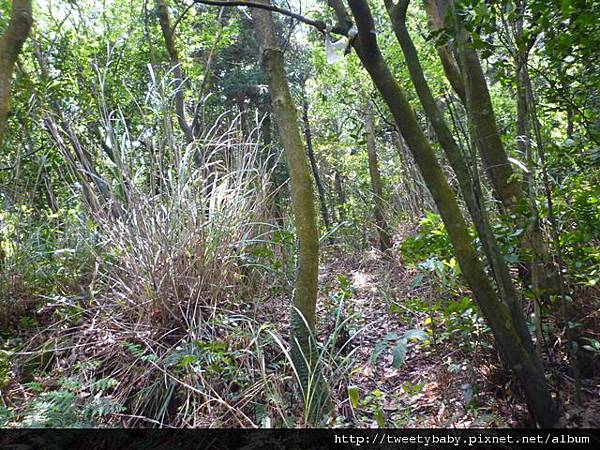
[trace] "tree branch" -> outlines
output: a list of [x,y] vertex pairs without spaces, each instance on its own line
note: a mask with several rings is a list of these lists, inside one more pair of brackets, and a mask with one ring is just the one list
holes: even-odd
[[187,14],[192,7],[193,7],[196,2],[193,2],[184,9],[179,15],[175,21],[172,27],[172,31],[174,34],[177,27],[181,21]]
[[[324,34],[327,30],[327,24],[323,21],[309,18],[289,10],[268,4],[266,4],[250,1],[230,0],[191,0],[195,3],[213,6],[227,6],[225,7],[240,6],[266,10],[278,13],[295,19],[302,23],[315,27],[318,30]],[[347,35],[347,31],[335,26],[331,31],[331,32],[342,35]]]

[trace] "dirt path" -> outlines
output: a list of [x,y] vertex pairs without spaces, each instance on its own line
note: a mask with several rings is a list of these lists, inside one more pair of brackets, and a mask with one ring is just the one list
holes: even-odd
[[[416,303],[434,301],[433,287],[428,282],[412,287],[418,270],[402,266],[400,262],[386,259],[376,251],[359,258],[341,259],[333,258],[323,266],[319,277],[321,297],[319,303],[318,316],[324,324],[324,334],[331,332],[340,290],[340,275],[346,278],[351,284],[352,296],[346,300],[345,314],[352,317],[347,328],[352,332],[365,327],[352,341],[353,354],[350,382],[337,388],[339,422],[364,427],[384,426],[393,427],[481,427],[520,426],[519,419],[526,418],[526,409],[508,395],[501,399],[492,391],[489,379],[496,368],[476,365],[495,358],[478,350],[469,354],[447,341],[433,345],[428,342],[421,344],[417,341],[409,342],[404,365],[394,369],[391,347],[399,340],[389,339],[390,345],[373,364],[372,355],[378,343],[391,333],[401,336],[408,330],[424,330],[429,327],[428,314],[417,310]],[[349,386],[358,388],[360,400],[357,408],[351,408],[347,391]]]
[[[504,370],[493,345],[493,339],[482,320],[478,319],[478,330],[460,327],[461,314],[444,315],[441,310],[453,301],[441,288],[437,293],[435,283],[428,279],[415,283],[419,271],[403,264],[399,257],[385,258],[376,250],[359,255],[329,254],[323,256],[319,277],[319,298],[317,308],[317,327],[320,341],[324,343],[333,332],[341,294],[345,291],[343,312],[348,321],[346,330],[350,336],[358,332],[350,341],[347,370],[330,377],[337,417],[329,426],[382,427],[530,427],[531,423],[519,389],[508,372]],[[600,385],[593,381],[584,391],[585,396],[584,407],[573,403],[573,382],[559,373],[562,400],[565,406],[567,427],[595,427],[600,407]],[[408,343],[404,364],[397,368],[393,366],[392,350],[401,336],[409,330],[424,330],[428,339],[423,342],[412,340]],[[281,298],[274,307],[278,329],[287,330],[288,298]],[[397,335],[374,362],[372,357],[379,344],[390,334]],[[358,392],[358,406],[351,407],[349,391]],[[432,313],[430,307],[437,302],[441,305]],[[548,372],[557,373],[546,361]],[[483,338],[475,342],[480,331]]]

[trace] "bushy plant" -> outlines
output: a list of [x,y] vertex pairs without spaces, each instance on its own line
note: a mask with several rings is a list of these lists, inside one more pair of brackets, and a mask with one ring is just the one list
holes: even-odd
[[407,263],[416,264],[434,256],[440,260],[450,259],[453,254],[452,247],[446,230],[440,216],[431,212],[427,212],[425,217],[420,220],[416,233],[403,241],[400,246],[400,251],[404,259]]

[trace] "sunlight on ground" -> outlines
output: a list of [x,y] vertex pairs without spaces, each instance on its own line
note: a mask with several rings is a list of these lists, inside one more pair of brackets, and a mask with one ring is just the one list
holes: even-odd
[[360,290],[366,290],[371,289],[372,285],[372,275],[361,271],[352,271],[352,284],[355,289]]

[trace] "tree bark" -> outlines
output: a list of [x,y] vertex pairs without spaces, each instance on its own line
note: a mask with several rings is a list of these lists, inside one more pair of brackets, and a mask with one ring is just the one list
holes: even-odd
[[392,247],[389,229],[385,217],[384,208],[383,191],[376,149],[376,143],[372,107],[369,99],[366,101],[364,115],[365,121],[366,143],[368,155],[368,162],[371,186],[373,193],[373,206],[375,221],[379,238],[380,250],[384,252]]
[[[525,232],[525,238],[521,248],[525,270],[522,274],[523,281],[530,283],[533,276],[541,289],[551,293],[557,291],[558,279],[556,272],[551,263],[551,259],[540,226],[535,207],[528,199],[517,176],[513,169],[501,139],[488,87],[477,52],[470,44],[467,33],[462,27],[455,13],[453,0],[426,0],[426,9],[431,22],[437,30],[444,28],[444,20],[450,18],[456,25],[456,38],[457,46],[455,51],[458,55],[458,65],[462,74],[466,108],[473,136],[495,196],[506,212],[516,217],[517,223]],[[450,79],[457,75],[445,73],[453,86],[456,84]],[[542,261],[538,266],[535,261]]]
[[7,126],[8,118],[11,107],[11,92],[10,87],[12,76],[17,58],[29,34],[33,22],[32,13],[32,4],[31,0],[12,0],[12,13],[8,25],[0,37],[0,143],[2,145]]
[[[466,98],[465,87],[463,81],[463,77],[458,63],[450,45],[442,43],[435,46],[442,65],[445,75],[453,89],[460,99],[463,104],[466,105]],[[444,25],[445,15],[447,11],[446,8],[441,8],[436,5],[436,0],[424,0],[424,4],[428,19],[428,24],[431,31],[435,33],[441,33],[444,29]],[[447,2],[447,0],[437,0],[438,5],[443,2]]]
[[[275,121],[279,131],[279,137],[284,150],[289,172],[292,207],[296,229],[298,247],[297,270],[293,298],[292,325],[291,336],[292,358],[305,403],[305,416],[309,423],[320,417],[327,406],[327,392],[318,364],[316,347],[314,337],[319,255],[319,242],[314,203],[311,175],[301,137],[295,105],[291,95],[284,67],[283,54],[276,41],[274,23],[270,12],[262,9],[252,9],[252,15],[255,32],[260,50],[262,64],[267,75]],[[268,0],[262,3],[270,4]]]
[[[457,93],[463,100],[471,122],[476,133],[477,145],[487,173],[493,186],[496,197],[506,210],[512,213],[517,210],[518,202],[525,197],[518,181],[514,175],[511,164],[505,151],[497,128],[496,119],[487,84],[476,50],[468,45],[466,33],[459,29],[457,39],[458,45],[456,49],[459,56],[459,61],[452,60],[452,66],[458,66],[456,70],[446,71],[446,64],[442,58],[446,76]],[[426,0],[425,4],[430,24],[435,32],[445,29],[445,20],[454,13],[452,0]],[[452,54],[452,50],[446,44],[447,54]],[[463,79],[461,84],[458,79],[459,73]]]
[[[476,301],[487,320],[507,360],[509,366],[516,374],[525,390],[527,399],[541,426],[554,426],[558,421],[558,413],[546,385],[545,377],[535,356],[528,351],[532,344],[524,342],[514,324],[507,306],[499,300],[487,277],[470,238],[467,227],[455,197],[427,140],[406,97],[391,73],[379,49],[375,33],[375,25],[368,5],[365,0],[347,0],[358,28],[358,35],[354,42],[354,46],[361,61],[391,112],[397,125],[409,147],[438,208],[447,230],[463,273],[472,290]],[[341,0],[329,0],[330,4],[335,4],[339,8]],[[348,17],[338,16],[339,21],[342,25]]]

